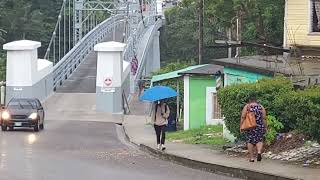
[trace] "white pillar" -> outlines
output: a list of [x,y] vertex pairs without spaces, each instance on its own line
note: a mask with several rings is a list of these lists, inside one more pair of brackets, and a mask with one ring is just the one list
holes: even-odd
[[7,61],[6,84],[6,102],[10,101],[11,98],[37,98],[43,100],[47,98],[51,93],[53,89],[52,87],[53,83],[52,74],[53,67],[52,63],[46,60],[42,60],[38,59],[38,54],[37,49],[41,46],[40,42],[25,40],[21,40],[8,43],[3,46],[3,50],[7,50]]
[[41,45],[41,43],[39,42],[24,40],[20,40],[22,41],[16,41],[5,44],[3,47],[4,50],[7,50],[7,64],[6,81],[6,85],[9,86],[31,86],[33,85],[33,81],[38,77],[36,77],[37,69],[37,58],[38,60],[37,50]]
[[189,76],[184,76],[184,130],[189,130],[190,126],[189,121],[189,108],[190,110],[189,105]]
[[96,100],[97,98],[96,110],[102,112],[107,112],[115,114],[119,114],[123,113],[122,95],[123,69],[123,57],[122,55],[126,45],[125,44],[111,41],[112,42],[106,42],[98,44],[93,48],[97,53],[97,67],[96,90]]

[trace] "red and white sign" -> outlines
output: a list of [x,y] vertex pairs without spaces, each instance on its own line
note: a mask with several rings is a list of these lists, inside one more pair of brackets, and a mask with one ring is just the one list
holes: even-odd
[[104,86],[107,87],[111,87],[112,85],[112,78],[108,77],[109,78],[105,78],[104,82]]

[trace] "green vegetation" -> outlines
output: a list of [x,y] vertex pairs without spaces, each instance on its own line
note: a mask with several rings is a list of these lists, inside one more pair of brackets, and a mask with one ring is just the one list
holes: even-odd
[[[272,115],[275,119],[268,119],[272,121],[272,125],[275,131],[288,132],[292,130],[297,130],[311,137],[316,140],[320,141],[320,87],[314,87],[301,91],[295,91],[291,82],[285,78],[281,77],[277,77],[273,79],[266,79],[260,80],[256,83],[237,84],[226,87],[218,91],[218,97],[225,120],[226,125],[231,132],[237,137],[241,137],[239,130],[239,122],[241,110],[247,102],[251,94],[256,94],[259,102],[266,108],[268,115]],[[268,135],[271,139],[272,134]],[[280,122],[284,127],[280,126]]]
[[0,69],[0,81],[5,79],[5,53],[2,49],[3,44],[16,40],[27,39],[38,41],[42,42],[42,48],[39,49],[39,55],[43,56],[46,49],[49,43],[60,9],[63,2],[62,0],[1,0],[0,3]]
[[211,126],[206,126],[198,129],[194,129],[185,131],[179,131],[171,133],[167,133],[169,134],[167,136],[169,141],[177,140],[189,144],[199,144],[218,145],[223,145],[229,142],[223,138],[223,129],[222,125],[209,125]]
[[267,118],[268,130],[265,136],[266,143],[269,145],[273,143],[275,141],[277,132],[278,132],[284,128],[283,124],[277,120],[274,116],[270,115],[268,115]]
[[[215,40],[227,40],[227,31],[230,27],[232,31],[232,39],[236,40],[236,18],[237,14],[240,14],[242,19],[242,29],[241,33],[243,41],[247,41],[257,43],[264,43],[274,45],[281,46],[283,42],[283,24],[284,17],[285,1],[273,0],[252,0],[248,1],[236,0],[209,0],[205,1],[204,12],[204,42],[205,46],[209,46],[214,45]],[[188,62],[197,60],[198,44],[198,0],[183,0],[178,7],[171,8],[165,12],[166,18],[166,24],[163,28],[161,34],[161,56],[164,61],[173,62],[178,60]],[[227,49],[211,49],[207,48],[205,51],[205,64],[209,59],[225,57],[227,56]],[[256,49],[250,48],[244,48],[242,51],[242,55],[247,55],[259,53]]]

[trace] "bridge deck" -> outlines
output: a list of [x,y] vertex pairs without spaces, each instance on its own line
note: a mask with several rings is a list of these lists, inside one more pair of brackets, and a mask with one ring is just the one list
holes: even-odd
[[[113,122],[118,123],[122,123],[122,116],[105,113],[96,112],[96,79],[97,61],[96,52],[92,52],[80,65],[66,81],[64,81],[62,86],[58,88],[56,92],[44,102],[44,106],[46,114],[46,120],[69,120],[92,121]],[[116,32],[116,39],[119,43],[122,39],[123,31],[120,30]],[[110,36],[104,41],[112,41],[112,36]]]

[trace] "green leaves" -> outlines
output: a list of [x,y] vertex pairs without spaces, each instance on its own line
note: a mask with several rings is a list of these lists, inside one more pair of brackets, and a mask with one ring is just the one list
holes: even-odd
[[[228,28],[232,28],[232,37],[234,41],[236,38],[236,18],[237,14],[241,14],[242,20],[242,28],[241,33],[243,41],[247,41],[259,43],[265,43],[275,45],[282,45],[283,39],[283,26],[285,3],[284,1],[274,0],[205,0],[204,5],[204,42],[205,46],[213,45],[215,40],[227,40],[226,31]],[[198,0],[183,0],[179,5],[179,7],[175,7],[165,12],[166,18],[166,24],[161,33],[161,55],[162,61],[166,61],[171,62],[175,59],[190,60],[198,59]],[[227,57],[227,49],[207,49],[205,52],[205,60]],[[257,53],[257,50],[253,48],[243,48],[242,55],[252,55]]]
[[265,133],[266,142],[269,146],[270,145],[275,141],[277,133],[278,132],[284,128],[284,126],[280,121],[276,119],[277,118],[271,115],[268,115],[267,118],[268,130],[266,134]]
[[292,83],[289,80],[282,77],[277,77],[273,79],[264,79],[260,80],[256,83],[246,84],[237,84],[226,87],[218,91],[218,99],[221,106],[222,112],[225,117],[225,122],[228,129],[237,137],[242,137],[239,131],[240,113],[251,93],[257,94],[258,101],[265,107],[269,116],[268,117],[269,131],[266,137],[268,143],[272,143],[277,132],[287,132],[293,130],[297,130],[319,141],[320,141],[320,87],[318,86],[312,87],[303,91],[294,91]]

